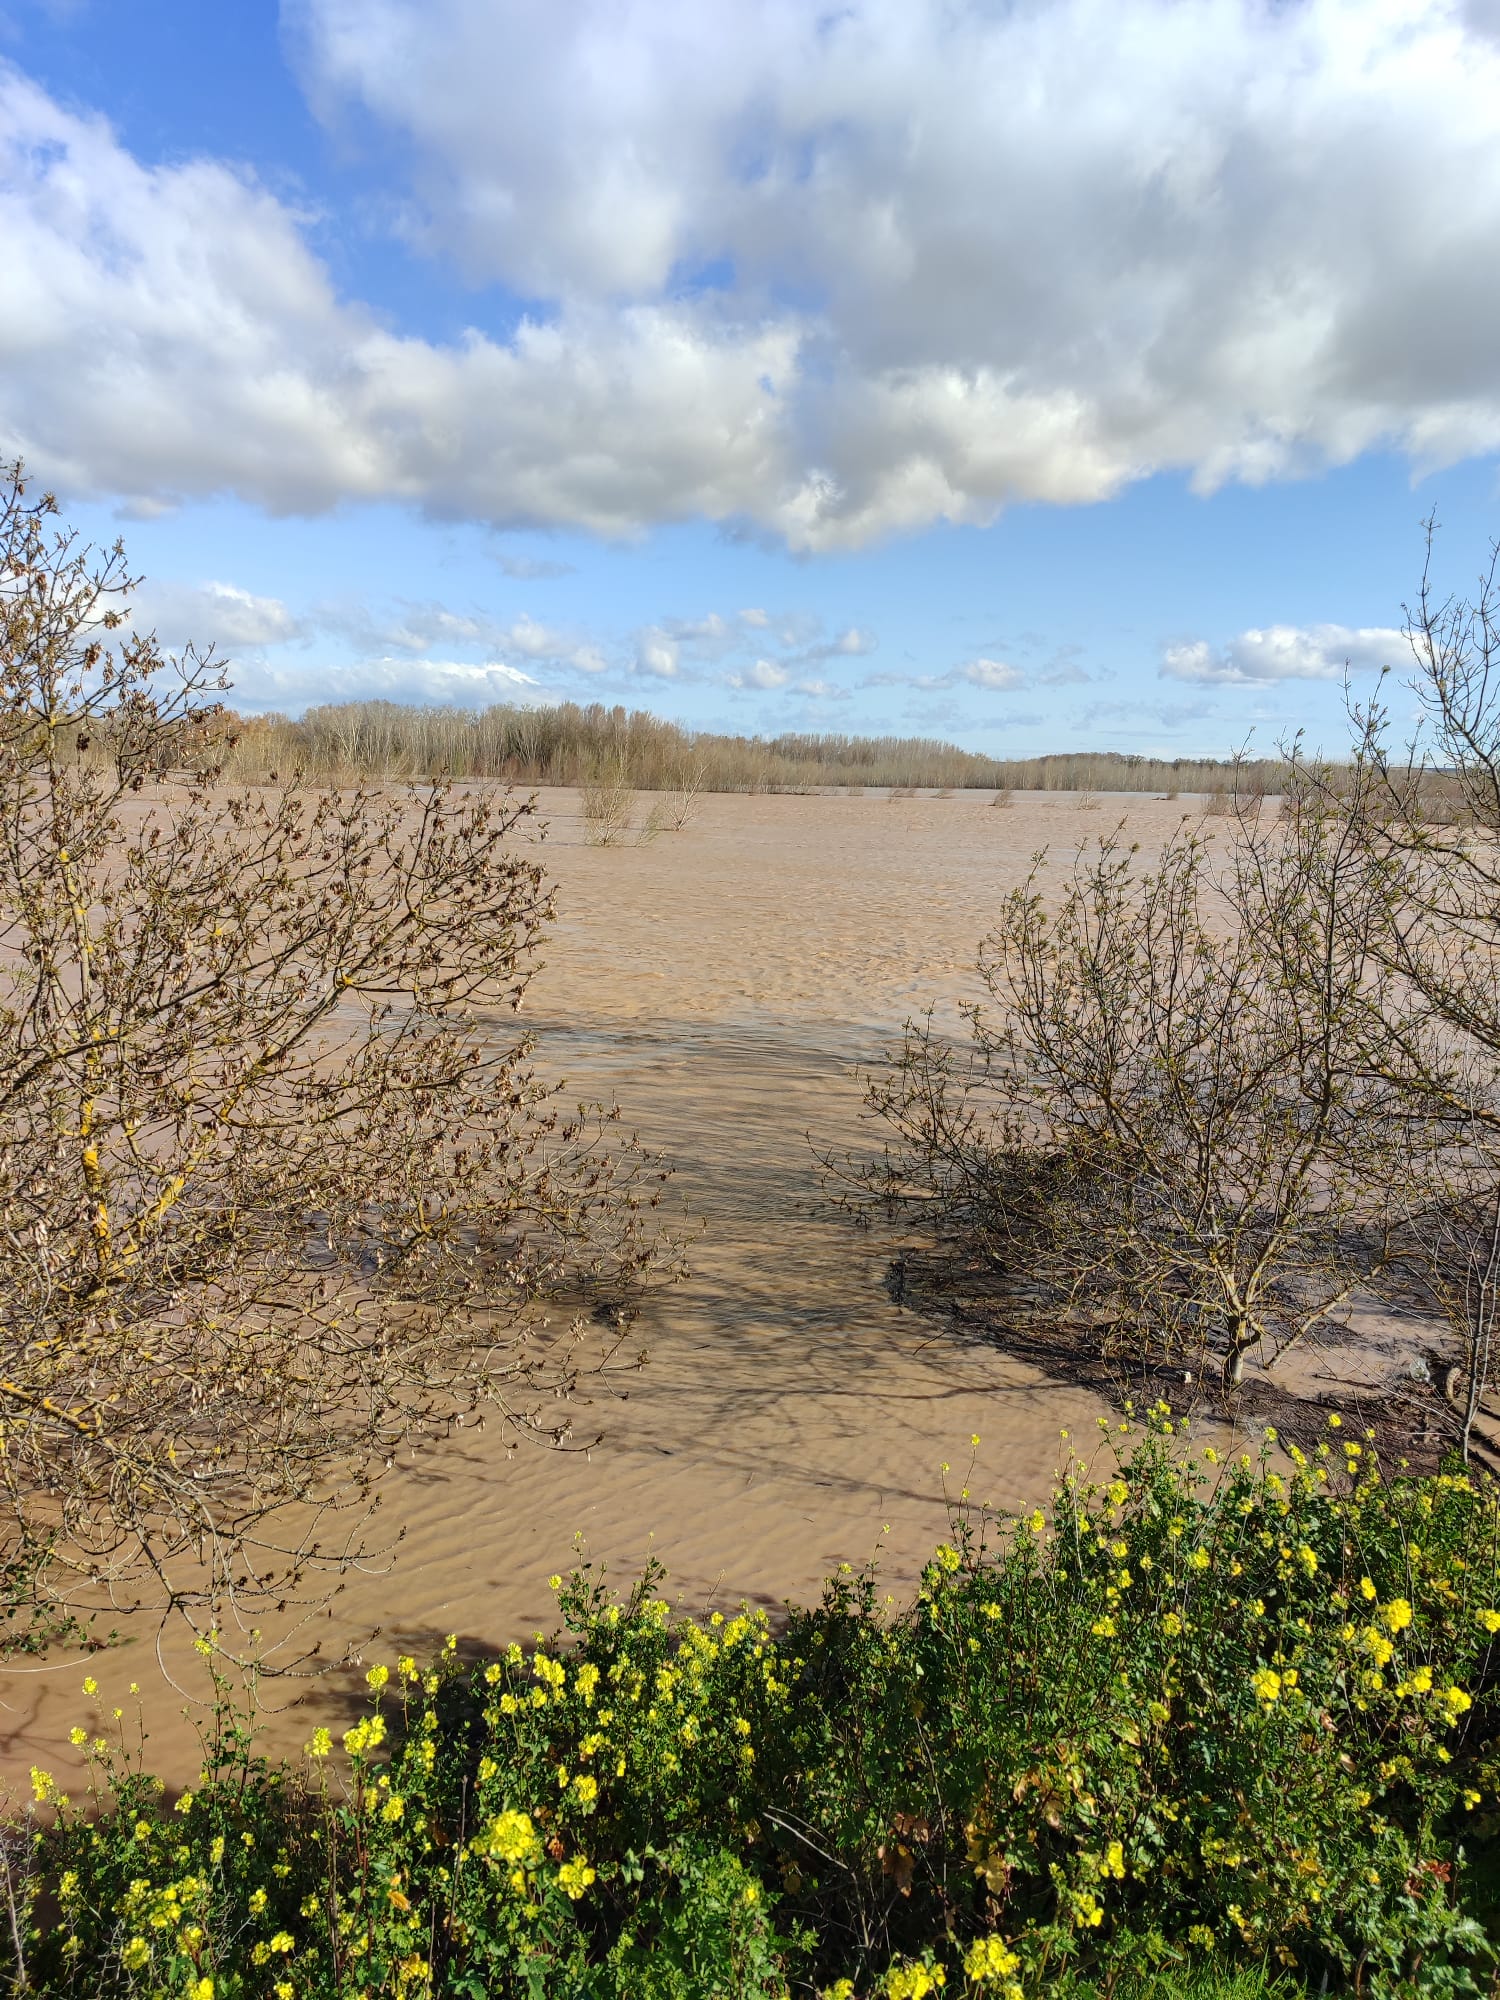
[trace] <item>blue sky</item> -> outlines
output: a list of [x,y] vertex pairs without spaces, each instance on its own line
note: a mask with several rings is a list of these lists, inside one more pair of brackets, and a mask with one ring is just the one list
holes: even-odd
[[1401,606],[1420,574],[1422,516],[1440,517],[1439,579],[1464,587],[1500,526],[1500,0],[849,0],[283,0],[0,0],[0,450],[22,454],[91,535],[125,538],[143,582],[135,610],[170,645],[216,639],[233,659],[240,703],[261,709],[379,693],[407,700],[621,700],[707,727],[941,734],[981,749],[1223,752],[1303,728],[1329,748],[1341,741],[1345,662],[1358,692],[1401,651]]

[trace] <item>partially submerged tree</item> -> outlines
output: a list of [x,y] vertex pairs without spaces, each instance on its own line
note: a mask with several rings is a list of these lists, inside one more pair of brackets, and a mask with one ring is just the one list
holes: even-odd
[[1429,519],[1422,585],[1405,618],[1420,725],[1407,744],[1393,743],[1388,709],[1380,698],[1355,711],[1355,757],[1348,769],[1330,774],[1291,756],[1293,783],[1319,813],[1341,815],[1385,882],[1364,941],[1381,964],[1393,1002],[1386,1009],[1382,1075],[1403,1096],[1410,1124],[1409,1175],[1423,1192],[1424,1210],[1415,1246],[1436,1301],[1458,1334],[1465,1360],[1453,1398],[1460,1410],[1465,1454],[1492,1374],[1500,1293],[1500,543],[1493,548],[1472,596],[1439,596],[1432,581],[1435,522]]
[[1345,820],[1309,811],[1273,833],[1244,818],[1227,856],[1186,826],[1149,871],[1113,836],[1081,856],[1056,908],[1044,904],[1036,873],[1007,899],[978,967],[989,1001],[969,1008],[966,1044],[935,1034],[930,1019],[909,1029],[896,1060],[871,1078],[868,1106],[890,1130],[883,1159],[860,1175],[860,1192],[891,1207],[921,1210],[989,1255],[1012,1311],[1043,1314],[1093,1351],[1183,1362],[1215,1358],[1232,1384],[1257,1346],[1273,1359],[1334,1310],[1387,1261],[1404,1209],[1399,1178],[1388,1170],[1401,1142],[1398,1094],[1381,1073],[1383,974],[1362,939],[1385,883]]
[[312,792],[294,780],[238,792],[215,784],[224,674],[211,655],[166,660],[153,639],[124,635],[130,578],[120,546],[101,556],[52,526],[52,498],[31,499],[15,466],[0,496],[0,1418],[1,1556],[54,1592],[100,1585],[185,1608],[280,1600],[324,1559],[305,1506],[367,1491],[372,1470],[403,1441],[477,1407],[552,1439],[565,1436],[575,1344],[548,1324],[538,1302],[594,1279],[618,1289],[652,1263],[661,1176],[601,1108],[568,1111],[531,1070],[531,1040],[512,1025],[552,908],[540,867],[516,833],[529,808],[492,789]]

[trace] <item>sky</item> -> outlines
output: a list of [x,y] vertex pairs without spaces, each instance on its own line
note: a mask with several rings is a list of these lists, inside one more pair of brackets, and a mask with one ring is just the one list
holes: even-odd
[[1333,750],[1385,664],[1397,722],[1407,715],[1402,627],[1434,514],[1437,587],[1469,592],[1500,525],[1500,0],[281,0],[0,0],[0,456],[21,458],[87,535],[128,545],[136,622],[170,648],[215,642],[230,659],[238,707],[291,711],[337,699],[626,703],[709,729],[938,735],[995,755],[1098,748],[1185,756],[1270,748],[1296,731]]

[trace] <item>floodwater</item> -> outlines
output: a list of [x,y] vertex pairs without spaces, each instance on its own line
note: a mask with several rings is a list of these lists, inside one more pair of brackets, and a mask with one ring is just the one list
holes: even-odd
[[[945,1526],[944,1479],[1004,1509],[1046,1500],[1065,1429],[1085,1443],[1104,1408],[1089,1395],[903,1309],[885,1283],[897,1238],[856,1228],[823,1199],[813,1150],[870,1145],[856,1072],[930,1002],[944,1021],[975,991],[974,955],[1001,898],[1049,846],[1043,886],[1121,817],[1148,852],[1181,823],[1181,803],[1117,796],[1083,808],[1069,795],[1025,795],[998,811],[988,796],[709,796],[693,824],[642,846],[587,847],[574,793],[542,794],[543,857],[558,886],[559,921],[526,1006],[544,1072],[567,1079],[570,1097],[614,1097],[643,1142],[676,1163],[673,1199],[691,1228],[688,1278],[648,1297],[624,1344],[650,1358],[583,1386],[574,1432],[601,1440],[590,1451],[514,1447],[496,1424],[430,1444],[385,1480],[380,1539],[403,1535],[391,1555],[355,1572],[310,1626],[327,1658],[377,1659],[433,1651],[450,1632],[478,1652],[553,1625],[548,1577],[584,1552],[625,1582],[653,1555],[668,1568],[667,1593],[686,1608],[805,1598],[842,1560],[859,1565],[879,1551],[887,1589],[903,1596]],[[148,1761],[172,1783],[189,1780],[199,1764],[192,1706],[162,1682],[153,1635],[127,1627],[126,1643],[91,1660],[44,1661],[0,1675],[0,1758],[13,1786],[32,1762],[77,1779],[67,1730],[122,1702],[133,1679],[152,1723]],[[342,1714],[357,1672],[264,1686],[263,1748],[294,1753],[318,1721]],[[170,1672],[192,1692],[201,1668],[180,1634],[165,1639]],[[86,1670],[101,1683],[97,1704],[79,1692]]]

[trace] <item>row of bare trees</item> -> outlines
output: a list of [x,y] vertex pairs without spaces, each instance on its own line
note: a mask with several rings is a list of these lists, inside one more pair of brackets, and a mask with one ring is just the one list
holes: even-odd
[[1448,1384],[1466,1454],[1493,1366],[1500,1279],[1500,606],[1493,562],[1472,598],[1437,599],[1431,587],[1429,566],[1407,626],[1423,728],[1399,750],[1381,702],[1355,714],[1353,758],[1335,768],[1291,751],[1287,807],[1273,820],[1242,803],[1220,839],[1190,820],[1149,866],[1118,834],[1079,855],[1061,896],[1043,900],[1039,870],[1006,900],[978,964],[983,994],[957,1037],[914,1022],[891,1062],[870,1078],[869,1107],[887,1131],[882,1158],[854,1167],[856,1197],[925,1217],[985,1259],[1007,1312],[1046,1324],[1084,1352],[1207,1367],[1233,1388],[1252,1354],[1270,1364],[1363,1293],[1416,1292],[1454,1328],[1461,1357]]
[[479,709],[371,700],[319,705],[295,720],[279,714],[238,717],[237,739],[226,759],[227,774],[251,783],[295,768],[326,781],[481,778],[526,784],[582,786],[616,774],[628,788],[657,793],[680,793],[692,773],[703,791],[755,793],[828,787],[1010,789],[1191,793],[1220,792],[1231,782],[1277,794],[1287,779],[1284,760],[1156,759],[1117,753],[1071,753],[1025,759],[996,759],[933,739],[790,732],[767,738],[689,730],[655,714],[599,704],[497,705]]
[[[81,547],[12,467],[0,493],[0,1566],[10,1601],[151,1602],[220,1618],[283,1602],[352,1550],[373,1476],[400,1444],[486,1410],[517,1430],[561,1439],[579,1353],[573,1312],[594,1285],[618,1295],[664,1255],[653,1215],[663,1177],[603,1106],[570,1106],[534,1069],[532,1041],[514,1022],[551,916],[551,896],[521,824],[528,809],[494,788],[320,789],[296,781],[238,790],[221,778],[232,721],[217,704],[226,677],[211,654],[169,662],[125,624],[133,580],[122,552]],[[356,1518],[330,1530],[328,1505],[353,1502]]]

